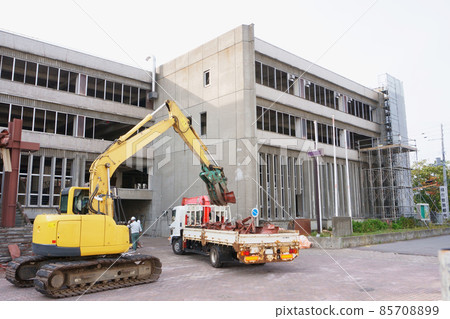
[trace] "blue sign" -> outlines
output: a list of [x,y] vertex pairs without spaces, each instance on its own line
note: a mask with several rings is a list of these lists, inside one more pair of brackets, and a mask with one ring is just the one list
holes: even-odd
[[254,218],[258,217],[259,213],[258,209],[257,208],[253,208],[251,213],[252,217],[256,217]]
[[307,153],[309,157],[315,157],[322,156],[323,154],[323,149],[320,149],[316,150],[308,151]]

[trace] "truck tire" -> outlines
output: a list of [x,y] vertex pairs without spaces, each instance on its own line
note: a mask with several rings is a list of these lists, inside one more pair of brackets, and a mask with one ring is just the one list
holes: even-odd
[[211,265],[215,268],[219,268],[222,267],[223,263],[222,262],[222,255],[221,250],[219,246],[213,245],[210,249],[210,261]]
[[177,238],[172,241],[172,246],[173,252],[177,255],[183,255],[185,253],[183,249],[183,243],[182,238]]

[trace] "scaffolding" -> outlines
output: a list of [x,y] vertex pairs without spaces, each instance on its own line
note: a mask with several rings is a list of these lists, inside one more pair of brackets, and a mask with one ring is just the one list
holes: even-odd
[[410,153],[417,151],[416,147],[406,144],[389,144],[385,145],[374,143],[376,146],[359,149],[361,162],[365,162],[364,172],[366,177],[366,185],[369,202],[369,215],[371,218],[384,219],[396,219],[402,216],[408,217],[415,216],[410,163]]

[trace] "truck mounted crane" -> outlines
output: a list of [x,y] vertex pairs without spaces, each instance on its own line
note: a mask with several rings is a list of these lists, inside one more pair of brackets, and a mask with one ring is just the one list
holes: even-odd
[[[110,184],[110,179],[120,164],[172,127],[200,160],[201,164],[200,178],[206,183],[208,193],[213,204],[223,206],[236,201],[234,193],[227,190],[227,179],[222,169],[214,160],[214,165],[209,161],[207,154],[211,157],[207,148],[175,102],[168,100],[143,119],[128,132],[116,140],[92,163],[90,170],[89,187],[70,187],[61,191],[59,214],[46,214],[38,215],[34,222],[32,244],[34,256],[28,256],[17,258],[9,263],[6,272],[6,279],[18,287],[27,287],[34,286],[40,292],[49,297],[59,298],[153,282],[159,279],[162,266],[160,260],[153,256],[137,254],[125,254],[130,248],[129,234],[127,226],[117,224],[114,219],[114,197]],[[163,107],[167,107],[169,115],[167,119],[162,120],[147,128],[142,127],[153,119],[154,115]]]

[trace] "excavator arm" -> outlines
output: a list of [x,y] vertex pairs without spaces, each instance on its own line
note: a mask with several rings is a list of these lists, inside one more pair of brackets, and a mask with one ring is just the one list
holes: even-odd
[[[234,192],[228,192],[227,185],[227,180],[223,172],[223,168],[217,165],[212,165],[206,154],[209,153],[207,148],[175,102],[168,100],[153,112],[147,116],[128,132],[113,143],[101,154],[97,158],[92,164],[90,168],[89,191],[90,196],[89,201],[89,210],[94,213],[113,216],[113,201],[110,188],[110,179],[117,168],[122,163],[165,132],[172,126],[192,151],[199,159],[202,165],[202,170],[200,174],[201,179],[206,183],[211,202],[216,205],[225,205],[228,203],[235,203]],[[165,106],[168,108],[169,117],[140,132],[137,131],[153,118],[154,114]]]

